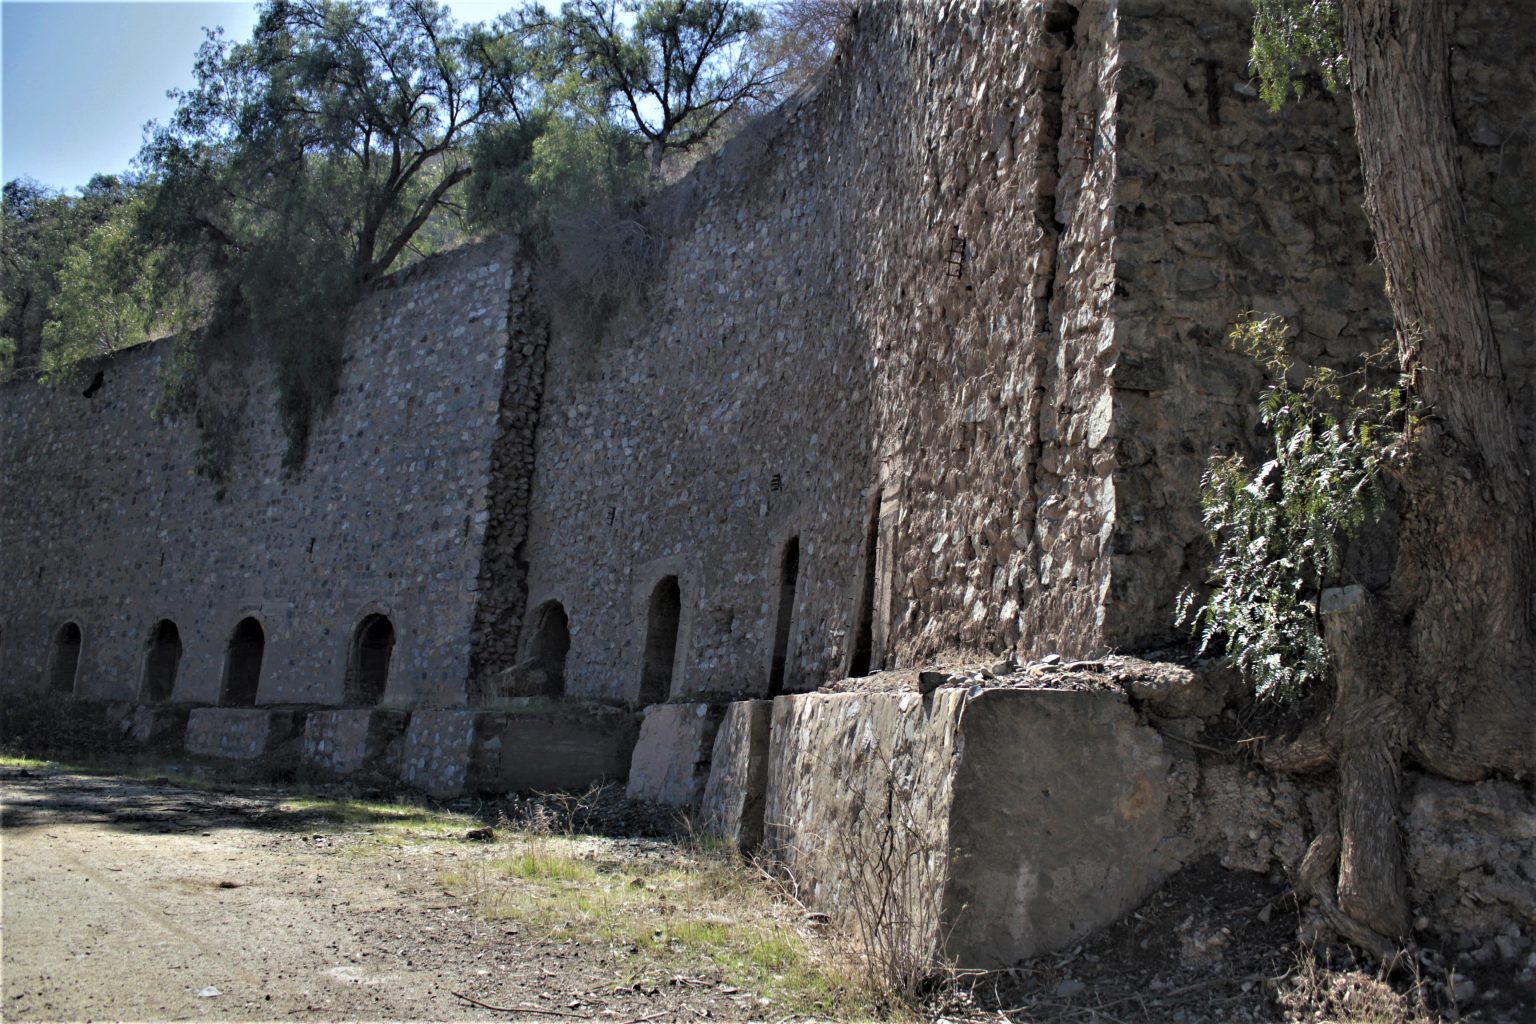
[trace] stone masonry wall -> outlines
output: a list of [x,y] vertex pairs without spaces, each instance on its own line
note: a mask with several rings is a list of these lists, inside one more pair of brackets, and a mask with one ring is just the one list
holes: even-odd
[[523,382],[521,349],[508,350],[508,297],[519,271],[508,245],[498,242],[435,259],[390,279],[356,309],[347,337],[347,359],[335,408],[315,429],[303,474],[291,480],[280,471],[284,443],[263,368],[252,367],[245,378],[240,448],[224,495],[195,471],[199,435],[190,423],[152,420],[167,343],[142,345],[103,362],[104,386],[90,399],[77,386],[54,389],[16,382],[0,389],[0,428],[5,432],[0,478],[0,655],[6,685],[41,686],[55,633],[66,620],[78,623],[83,635],[76,694],[129,700],[139,697],[150,631],[161,617],[176,622],[184,649],[172,699],[178,703],[218,701],[226,647],[237,620],[255,615],[267,637],[257,703],[340,703],[351,637],[365,614],[386,613],[396,630],[385,703],[463,702],[480,554],[489,517],[487,491],[504,375]]
[[[785,542],[799,538],[799,569],[787,651],[786,688],[803,689],[848,672],[862,606],[871,602],[872,665],[905,663],[959,646],[1033,650],[1095,645],[1108,564],[1098,560],[1111,495],[1086,443],[1108,414],[1103,312],[1111,296],[1109,232],[1113,152],[1092,128],[1112,115],[1113,19],[1073,15],[1065,5],[874,5],[863,11],[825,80],[671,190],[668,256],[646,307],[628,310],[596,339],[558,328],[552,342],[530,526],[530,603],[560,600],[571,622],[568,687],[593,698],[636,698],[650,593],[661,578],[678,576],[683,603],[673,695],[762,693],[767,687]],[[868,564],[879,578],[864,597]]]
[[[1312,94],[1271,113],[1245,73],[1251,13],[1246,4],[1127,0],[1118,4],[1121,75],[1118,127],[1114,396],[1108,447],[1114,454],[1114,536],[1104,641],[1125,649],[1141,649],[1169,635],[1173,595],[1181,585],[1199,582],[1210,559],[1198,503],[1200,477],[1210,454],[1254,445],[1261,377],[1252,362],[1229,348],[1224,335],[1249,310],[1286,316],[1299,359],[1353,368],[1361,356],[1392,340],[1392,320],[1366,219],[1348,95]],[[1511,2],[1449,5],[1452,85],[1468,211],[1522,438],[1536,432],[1536,203],[1528,186],[1536,164],[1529,114],[1536,102],[1536,8]],[[1365,550],[1350,569],[1361,575],[1390,571],[1390,553]],[[1536,447],[1527,454],[1536,482]]]
[[[284,480],[266,384],[248,382],[246,448],[225,496],[193,475],[193,429],[149,421],[162,349],[149,345],[109,360],[99,395],[15,385],[0,390],[6,455],[0,498],[0,668],[24,684],[43,680],[52,634],[69,619],[84,630],[78,693],[135,697],[149,630],[162,615],[177,621],[185,648],[176,700],[214,700],[233,623],[254,613],[268,631],[262,701],[338,701],[349,639],[363,614],[388,613],[397,632],[389,703],[483,700],[482,682],[529,654],[525,610],[558,600],[569,618],[568,693],[611,702],[638,700],[652,592],[674,575],[682,598],[670,698],[761,695],[769,689],[782,596],[791,592],[782,690],[804,690],[856,668],[910,666],[959,651],[1025,655],[1141,648],[1170,638],[1173,595],[1201,577],[1209,555],[1199,517],[1198,478],[1211,452],[1254,443],[1259,371],[1225,345],[1227,328],[1250,308],[1291,317],[1302,357],[1348,363],[1391,331],[1364,219],[1346,100],[1320,95],[1269,113],[1245,77],[1249,8],[1239,0],[864,4],[823,77],[670,188],[649,213],[657,259],[629,268],[649,297],[600,318],[561,315],[595,301],[573,293],[543,314],[529,311],[548,297],[500,244],[458,252],[403,276],[359,308],[339,406],[319,427],[303,477]],[[1523,436],[1536,429],[1536,349],[1530,308],[1536,223],[1529,197],[1532,32],[1504,32],[1505,3],[1456,8],[1452,68],[1468,200]],[[782,575],[791,539],[798,555],[793,588]]]

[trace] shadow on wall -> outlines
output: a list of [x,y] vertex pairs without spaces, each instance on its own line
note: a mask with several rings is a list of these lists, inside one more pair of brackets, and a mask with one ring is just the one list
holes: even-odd
[[780,563],[778,603],[776,615],[773,652],[769,679],[768,694],[770,698],[784,694],[786,687],[786,668],[795,597],[799,572],[799,538],[795,535],[786,542]]

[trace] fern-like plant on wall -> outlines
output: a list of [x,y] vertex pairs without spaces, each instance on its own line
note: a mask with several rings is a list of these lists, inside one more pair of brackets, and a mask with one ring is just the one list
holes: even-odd
[[1204,602],[1189,588],[1178,597],[1176,620],[1199,632],[1202,652],[1220,646],[1260,698],[1289,701],[1327,677],[1328,659],[1319,614],[1324,590],[1339,583],[1345,542],[1383,510],[1383,474],[1410,457],[1415,416],[1409,380],[1393,374],[1391,384],[1381,385],[1389,349],[1373,353],[1352,371],[1300,367],[1292,360],[1286,323],[1279,317],[1251,315],[1231,331],[1230,343],[1262,364],[1270,381],[1261,397],[1261,423],[1269,435],[1270,457],[1257,467],[1242,453],[1212,456],[1202,478],[1202,515],[1217,553]]

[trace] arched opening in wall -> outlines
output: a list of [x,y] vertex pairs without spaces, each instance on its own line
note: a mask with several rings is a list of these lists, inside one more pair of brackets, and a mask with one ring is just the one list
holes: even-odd
[[143,702],[155,704],[168,702],[171,698],[183,649],[178,627],[170,619],[162,619],[156,624],[151,633],[144,664],[144,673],[141,690],[141,698]]
[[560,602],[551,600],[543,604],[536,610],[533,621],[533,640],[529,653],[536,670],[544,673],[544,694],[553,697],[563,696],[565,692],[565,665],[570,646],[568,618]]
[[677,576],[667,576],[657,583],[650,597],[640,693],[641,706],[667,701],[670,694],[673,678],[681,610],[680,590]]
[[785,692],[786,667],[795,596],[799,570],[799,542],[797,536],[789,539],[785,546],[780,565],[777,611],[775,624],[774,643],[768,690],[769,697],[775,697]]
[[877,495],[867,525],[864,547],[864,559],[856,604],[855,625],[848,675],[852,677],[865,676],[880,667],[875,653],[874,630],[876,583],[879,553],[880,522],[882,495]]
[[344,687],[344,703],[351,705],[371,706],[379,703],[383,698],[387,685],[390,661],[395,640],[395,631],[390,620],[383,614],[371,614],[364,617],[355,631],[349,654],[348,669]]
[[226,706],[254,706],[260,679],[265,643],[264,629],[255,617],[247,617],[237,624],[228,644],[220,704]]
[[82,632],[77,623],[71,621],[63,624],[55,634],[50,658],[49,677],[49,690],[54,693],[70,694],[74,692],[82,643]]

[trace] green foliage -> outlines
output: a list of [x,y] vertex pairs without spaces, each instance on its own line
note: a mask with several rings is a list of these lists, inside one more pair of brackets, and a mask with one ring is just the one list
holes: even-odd
[[[541,25],[556,66],[573,70],[601,96],[606,113],[625,122],[644,141],[652,174],[659,175],[665,155],[688,150],[703,144],[723,121],[741,108],[774,96],[774,85],[783,69],[758,61],[759,54],[745,44],[763,25],[762,13],[738,0],[650,0],[620,4],[617,0],[566,0],[557,18],[542,17],[533,5],[524,12],[528,25]],[[621,18],[621,10],[634,17]]]
[[98,175],[76,196],[56,193],[29,179],[16,179],[3,186],[3,228],[0,232],[0,340],[0,347],[9,352],[8,365],[16,372],[32,377],[43,367],[44,326],[57,315],[54,309],[66,258],[138,191],[134,185],[114,176]]
[[1349,74],[1343,44],[1338,0],[1256,0],[1250,69],[1259,79],[1261,96],[1272,109],[1279,109],[1287,99],[1302,97],[1308,76],[1318,76],[1330,92],[1348,85]]
[[483,59],[483,37],[461,29],[435,0],[267,0],[250,42],[233,45],[212,33],[197,57],[194,88],[178,95],[179,107],[169,124],[155,127],[140,158],[159,184],[143,222],[146,241],[168,253],[161,272],[169,278],[209,281],[208,320],[198,335],[205,346],[239,338],[270,359],[280,394],[278,407],[289,441],[288,466],[302,463],[312,422],[327,409],[337,389],[344,324],[358,290],[407,259],[424,227],[444,243],[451,235],[440,222],[443,212],[456,210],[459,188],[471,170],[464,146],[482,126],[499,122],[517,98]]
[[1286,348],[1287,328],[1279,317],[1269,316],[1240,323],[1230,335],[1234,345],[1262,363],[1272,380],[1261,400],[1261,420],[1271,436],[1272,457],[1256,470],[1241,453],[1211,458],[1202,482],[1204,520],[1217,551],[1210,596],[1198,609],[1193,592],[1181,594],[1177,618],[1200,629],[1203,650],[1218,642],[1262,699],[1289,700],[1327,677],[1328,659],[1319,628],[1318,601],[1323,589],[1338,579],[1344,542],[1381,511],[1380,481],[1385,472],[1408,457],[1413,424],[1404,380],[1385,387],[1374,384],[1386,352],[1373,356],[1352,374],[1321,367],[1312,369],[1297,387],[1289,383],[1295,371]]
[[467,210],[470,222],[517,235],[538,251],[548,250],[558,220],[577,211],[609,211],[644,193],[646,182],[645,163],[627,134],[609,122],[558,114],[538,114],[524,121],[480,134],[473,149],[474,173],[467,186]]
[[145,204],[142,196],[116,207],[106,221],[66,252],[57,275],[57,289],[49,305],[49,319],[42,330],[42,367],[44,379],[54,383],[72,378],[80,361],[141,343],[148,338],[160,315],[159,297],[153,287],[153,272],[145,269],[158,255],[144,250],[137,235],[137,218]]

